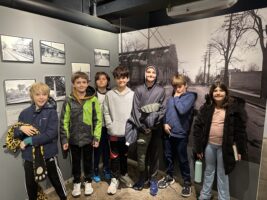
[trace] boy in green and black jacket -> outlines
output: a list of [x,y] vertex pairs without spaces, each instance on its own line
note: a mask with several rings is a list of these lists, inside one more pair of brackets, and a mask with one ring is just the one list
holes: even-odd
[[[74,177],[73,181],[74,185],[72,193],[72,196],[77,197],[81,195],[81,160],[83,159],[85,195],[90,195],[94,192],[91,184],[92,180],[91,178],[92,174],[92,155],[93,147],[98,147],[101,135],[102,121],[102,115],[100,106],[98,101],[95,95],[95,89],[89,86],[89,79],[87,74],[82,72],[75,72],[72,77],[73,91],[69,97],[67,97],[62,107],[60,122],[60,127],[61,143],[64,151],[70,149],[71,154],[72,158],[72,173]],[[83,154],[83,158],[81,157]]]

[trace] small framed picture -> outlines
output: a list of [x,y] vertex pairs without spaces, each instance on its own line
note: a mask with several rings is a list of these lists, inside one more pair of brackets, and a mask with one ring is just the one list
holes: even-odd
[[1,35],[1,53],[2,61],[13,62],[34,62],[34,56],[33,43],[33,39],[28,38],[20,37],[13,36]]
[[63,76],[46,76],[45,79],[45,83],[49,86],[50,90],[50,96],[54,98],[54,99],[58,101],[59,100],[64,100],[66,96],[66,90],[65,81],[65,77]]
[[110,65],[110,54],[109,50],[99,49],[94,49],[94,54],[95,66],[104,67],[109,67]]
[[35,83],[35,79],[28,79],[22,80],[16,79],[18,80],[5,80],[4,83],[4,89],[6,100],[6,104],[8,105],[22,103],[26,102],[30,102],[31,100],[29,92],[29,90],[32,84]]
[[41,63],[61,64],[65,64],[66,63],[65,50],[65,44],[56,42],[46,41],[41,40],[40,43],[40,49],[41,59]]
[[90,77],[90,64],[88,63],[72,63],[72,74],[79,71],[84,72],[87,74],[88,74],[89,80],[91,80]]

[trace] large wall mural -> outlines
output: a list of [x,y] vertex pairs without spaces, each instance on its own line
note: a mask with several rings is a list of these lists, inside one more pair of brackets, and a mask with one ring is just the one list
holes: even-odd
[[[265,115],[267,91],[267,33],[266,29],[267,23],[267,9],[260,9],[199,20],[183,23],[175,24],[147,29],[120,34],[120,64],[128,66],[131,72],[131,86],[134,87],[143,82],[144,67],[148,64],[154,64],[158,66],[160,72],[158,81],[165,87],[168,96],[173,92],[169,82],[171,75],[177,72],[185,75],[189,83],[189,90],[194,91],[198,93],[198,99],[196,105],[197,110],[204,103],[210,84],[217,80],[222,81],[229,86],[231,95],[240,97],[246,99],[246,110],[248,114],[247,130],[248,136],[248,158],[245,160],[256,166],[257,170],[248,173],[254,173],[256,186],[260,161]],[[256,195],[256,191],[252,191],[253,195]]]

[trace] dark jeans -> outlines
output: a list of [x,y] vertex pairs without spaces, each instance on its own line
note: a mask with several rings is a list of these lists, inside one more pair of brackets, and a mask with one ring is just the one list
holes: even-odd
[[112,176],[118,179],[120,175],[125,175],[128,171],[127,163],[128,151],[128,146],[125,145],[125,138],[123,137],[112,137],[111,135],[110,140],[110,150],[111,168]]
[[152,130],[152,132],[148,133],[138,133],[137,144],[137,156],[138,168],[140,175],[141,176],[145,175],[144,176],[139,178],[149,179],[157,177],[156,176],[158,171],[159,165],[159,160],[161,140],[161,128],[157,129],[159,130]]
[[[49,179],[60,199],[61,200],[66,200],[67,198],[67,192],[65,187],[64,182],[56,157],[51,158],[46,160],[46,165]],[[38,185],[35,181],[34,176],[33,166],[33,162],[27,161],[25,161],[24,164],[25,175],[26,185],[27,192],[29,200],[37,200]]]
[[99,146],[98,148],[94,148],[94,171],[95,175],[98,175],[99,171],[99,164],[101,155],[102,153],[103,170],[107,171],[108,173],[110,170],[109,164],[110,156],[110,149],[109,144],[107,131],[106,127],[102,127],[101,139],[100,140]]
[[174,164],[175,154],[178,158],[179,164],[181,174],[184,181],[184,183],[191,183],[190,170],[187,152],[188,137],[182,138],[170,137],[166,134],[164,137],[164,153],[166,161],[167,169],[167,174],[173,177],[174,169]]
[[76,146],[78,145],[70,145],[71,154],[72,158],[72,173],[74,178],[73,183],[80,183],[81,181],[81,163],[83,157],[83,163],[84,177],[84,181],[87,182],[92,182],[91,175],[92,177],[92,154],[93,148],[91,144],[89,144],[82,147]]

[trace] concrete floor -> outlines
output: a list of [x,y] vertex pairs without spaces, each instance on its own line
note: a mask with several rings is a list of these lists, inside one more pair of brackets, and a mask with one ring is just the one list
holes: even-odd
[[[98,183],[93,182],[92,185],[94,189],[94,193],[90,196],[84,196],[83,190],[82,189],[82,194],[79,198],[75,198],[71,197],[72,183],[66,184],[67,188],[69,200],[75,200],[79,199],[84,200],[119,200],[139,200],[137,199],[144,200],[180,200],[184,199],[191,200],[196,200],[196,195],[195,188],[196,187],[192,186],[192,193],[190,197],[186,198],[181,197],[180,193],[181,189],[181,188],[180,184],[176,182],[172,185],[169,187],[165,189],[160,189],[157,196],[154,197],[149,194],[149,189],[144,189],[141,191],[135,191],[134,189],[130,188],[124,188],[123,186],[119,189],[115,195],[108,195],[107,192],[108,184],[104,181],[102,181]],[[135,181],[137,177],[136,170],[134,166],[129,166],[129,174]],[[55,193],[56,192],[53,192],[48,195],[48,199],[51,200],[57,200],[59,199]],[[163,175],[159,175],[159,180],[162,176]]]
[[[79,200],[77,199],[84,200],[186,200],[197,200],[197,196],[198,196],[201,189],[201,185],[197,184],[192,184],[192,193],[190,197],[186,198],[182,197],[180,194],[182,188],[180,184],[178,184],[183,182],[176,177],[176,182],[170,186],[165,189],[159,189],[158,196],[151,196],[149,193],[149,188],[141,191],[136,191],[131,188],[125,188],[124,186],[120,186],[120,187],[115,195],[108,195],[107,193],[108,183],[104,181],[97,183],[93,182],[92,184],[94,191],[91,196],[84,196],[84,191],[82,188],[82,195],[78,198],[73,198],[71,194],[72,189],[73,185],[71,182],[66,184],[68,195],[69,200]],[[135,181],[137,181],[138,175],[136,168],[137,166],[131,162],[128,166],[128,172],[131,178]],[[57,200],[59,199],[54,191],[48,194],[48,200]],[[217,193],[213,190],[213,196],[212,200],[217,200]],[[159,180],[165,175],[161,172],[159,172],[158,179]],[[232,198],[230,200],[236,200],[238,199]]]

